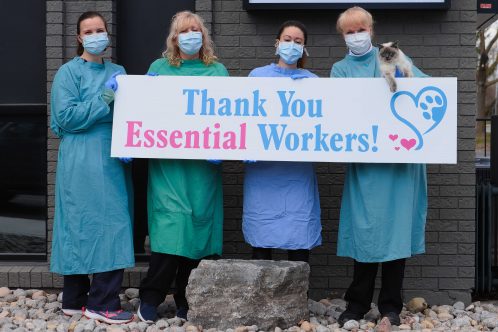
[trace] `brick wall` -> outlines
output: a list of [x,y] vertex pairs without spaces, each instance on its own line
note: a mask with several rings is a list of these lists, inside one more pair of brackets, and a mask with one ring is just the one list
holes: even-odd
[[[405,297],[423,296],[432,303],[450,301],[454,299],[470,301],[470,290],[474,284],[474,205],[475,177],[474,156],[475,72],[476,60],[474,52],[475,38],[476,0],[453,0],[450,11],[374,11],[376,42],[399,40],[402,48],[414,61],[416,65],[432,76],[457,76],[459,93],[458,142],[458,165],[432,165],[428,167],[429,193],[429,208],[426,237],[427,253],[408,260],[404,285]],[[322,77],[328,77],[332,64],[342,58],[346,51],[342,39],[335,31],[335,24],[339,11],[311,11],[247,12],[242,9],[242,0],[196,0],[196,11],[204,17],[212,32],[218,55],[233,76],[246,76],[251,69],[274,61],[274,42],[279,24],[288,19],[298,19],[305,23],[309,31],[308,49],[311,54],[307,67]],[[350,283],[352,275],[352,260],[336,257],[336,247],[339,211],[344,172],[343,164],[316,164],[320,187],[323,233],[323,246],[312,251],[311,262],[312,268],[310,296],[320,298],[331,294],[340,295]],[[58,67],[75,55],[75,25],[78,15],[87,10],[98,10],[108,19],[111,35],[114,28],[114,1],[47,1],[47,66],[48,98],[54,74]],[[243,165],[236,162],[225,162],[224,168],[225,212],[225,232],[224,253],[226,257],[245,258],[250,257],[250,248],[244,243],[241,228]],[[54,184],[58,142],[49,130],[48,149],[49,219],[49,249],[54,208]],[[37,284],[39,272],[44,287],[61,286],[60,277],[47,272],[46,267],[33,267]],[[136,267],[127,273],[124,286],[137,286],[144,267]],[[0,278],[12,275],[12,282],[18,280],[17,268],[0,269]],[[110,56],[113,51],[112,46],[108,51]],[[280,253],[277,257],[286,257]]]

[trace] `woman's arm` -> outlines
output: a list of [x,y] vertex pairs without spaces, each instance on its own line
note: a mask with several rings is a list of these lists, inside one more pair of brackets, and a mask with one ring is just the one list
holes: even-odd
[[52,120],[51,127],[54,132],[59,135],[61,134],[59,128],[63,131],[71,133],[75,133],[85,131],[99,120],[109,114],[110,108],[108,104],[105,100],[112,101],[113,98],[109,98],[113,91],[108,89],[103,89],[101,93],[88,100],[81,101],[79,88],[76,84],[74,77],[67,68],[61,68],[54,79],[51,95],[51,114]]

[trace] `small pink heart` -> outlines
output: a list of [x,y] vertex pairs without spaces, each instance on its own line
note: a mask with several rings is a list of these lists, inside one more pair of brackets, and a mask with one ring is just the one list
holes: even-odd
[[395,147],[395,150],[398,151],[399,151],[400,147]]
[[416,143],[416,139],[412,139],[414,138],[410,139],[401,139],[401,144],[405,149],[409,150],[413,147],[414,147]]
[[389,137],[392,141],[395,141],[398,137],[398,135],[396,134],[390,134]]

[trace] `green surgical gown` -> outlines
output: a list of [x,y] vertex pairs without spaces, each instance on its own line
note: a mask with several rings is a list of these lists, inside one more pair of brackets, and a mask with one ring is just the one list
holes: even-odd
[[[425,224],[427,212],[427,185],[425,164],[380,164],[354,163],[348,165],[342,199],[339,229],[337,256],[351,257],[360,262],[384,262],[408,257],[425,252]],[[381,77],[377,60],[378,49],[374,47],[372,51],[362,56],[347,55],[344,59],[334,64],[331,73],[331,77]],[[413,65],[414,76],[419,77],[427,76]],[[361,86],[356,92],[361,93]]]
[[61,67],[55,76],[51,92],[51,130],[61,138],[58,155],[55,195],[55,210],[51,262],[51,271],[64,275],[79,274],[87,274],[110,271],[134,266],[131,212],[131,181],[130,166],[110,157],[112,118],[112,107],[107,104],[102,97],[105,82],[116,71],[125,71],[122,67],[110,62],[100,64],[86,61],[78,56]]
[[[222,176],[221,167],[202,160],[150,159],[149,165],[148,204],[149,226],[149,233],[152,251],[197,259],[216,254],[221,256],[222,248],[223,224],[223,209]],[[149,73],[156,73],[160,75],[183,76],[228,76],[228,72],[222,64],[216,62],[210,65],[205,65],[201,60],[183,60],[179,67],[172,66],[164,59],[158,59],[149,67]]]

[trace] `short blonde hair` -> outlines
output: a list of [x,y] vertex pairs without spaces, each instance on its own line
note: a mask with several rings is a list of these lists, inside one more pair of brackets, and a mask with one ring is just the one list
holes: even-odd
[[364,24],[368,26],[373,30],[373,25],[374,23],[372,15],[366,10],[358,6],[354,6],[341,13],[337,21],[336,28],[339,33],[342,34],[344,33],[344,26],[352,24]]
[[168,61],[172,65],[177,67],[180,66],[181,62],[180,50],[178,44],[178,35],[183,24],[192,20],[196,22],[199,26],[202,34],[202,46],[199,51],[199,57],[204,64],[209,65],[215,62],[217,58],[214,54],[214,48],[212,40],[209,35],[207,28],[206,28],[203,20],[200,16],[189,11],[182,11],[175,14],[172,19],[169,35],[166,40],[166,49],[163,53],[163,55]]

